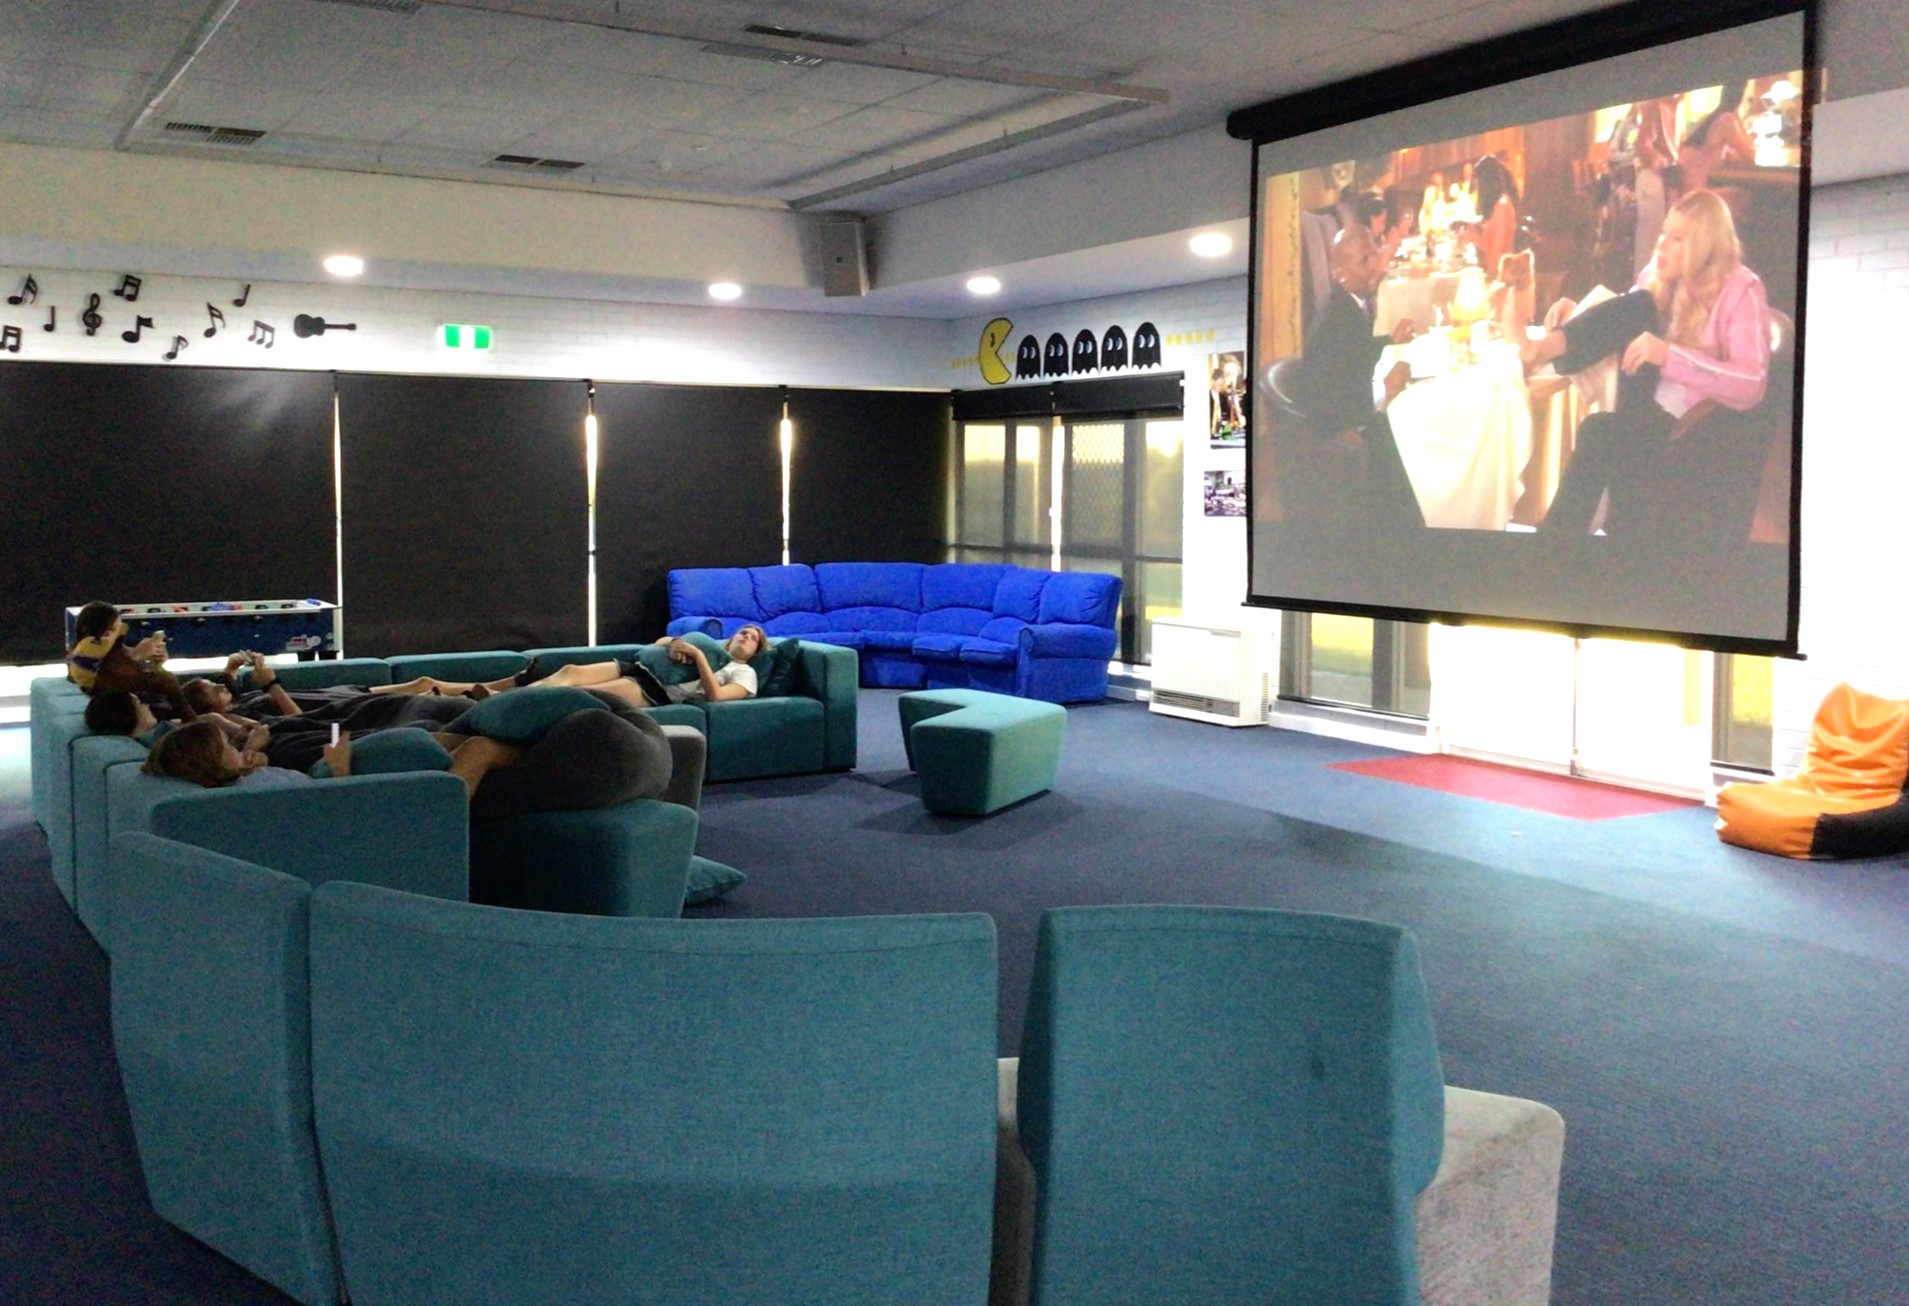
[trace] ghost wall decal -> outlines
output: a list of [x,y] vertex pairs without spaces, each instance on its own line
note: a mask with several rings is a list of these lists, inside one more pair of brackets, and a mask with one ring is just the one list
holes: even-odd
[[1041,344],[1036,336],[1030,334],[1023,338],[1017,349],[1015,375],[1017,379],[1040,378],[1042,366]]
[[1135,367],[1159,366],[1161,362],[1161,339],[1157,328],[1150,322],[1143,322],[1135,331],[1132,343],[1132,362]]
[[1069,355],[1068,342],[1062,334],[1055,332],[1048,337],[1045,345],[1043,374],[1049,376],[1067,376],[1069,368]]
[[1096,338],[1092,330],[1082,329],[1076,336],[1073,344],[1072,363],[1072,371],[1077,374],[1092,372],[1099,368],[1099,354]]
[[1109,327],[1101,342],[1100,359],[1102,367],[1108,370],[1127,367],[1128,363],[1128,342],[1124,330],[1117,324]]

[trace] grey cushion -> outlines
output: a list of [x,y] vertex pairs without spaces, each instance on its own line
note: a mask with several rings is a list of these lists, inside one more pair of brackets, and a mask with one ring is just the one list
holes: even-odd
[[514,765],[491,771],[480,784],[471,802],[472,819],[484,820],[536,812],[603,808],[634,799],[658,797],[669,783],[672,768],[670,747],[659,726],[640,713],[628,718],[607,710],[577,711],[550,726]]

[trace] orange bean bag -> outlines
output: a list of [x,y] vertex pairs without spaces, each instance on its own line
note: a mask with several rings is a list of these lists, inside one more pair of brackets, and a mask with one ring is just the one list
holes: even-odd
[[1831,691],[1816,712],[1804,766],[1791,778],[1768,783],[1735,783],[1724,786],[1718,796],[1717,834],[1724,842],[1796,858],[1827,859],[1883,856],[1909,850],[1909,797],[1904,787],[1909,775],[1909,702],[1882,699],[1842,684]]

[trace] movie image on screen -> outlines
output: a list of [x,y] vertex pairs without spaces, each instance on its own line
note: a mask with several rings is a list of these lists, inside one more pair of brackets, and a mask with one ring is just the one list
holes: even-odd
[[1800,258],[1806,200],[1805,21],[1797,13],[1258,147],[1249,479],[1252,601],[1287,607],[1518,622],[1573,630],[1664,635],[1714,647],[1792,649]]

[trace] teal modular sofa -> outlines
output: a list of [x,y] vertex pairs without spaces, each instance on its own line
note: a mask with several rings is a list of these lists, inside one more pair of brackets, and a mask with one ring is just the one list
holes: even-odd
[[1110,660],[1117,654],[1121,579],[1107,573],[1040,570],[992,563],[834,563],[678,570],[668,573],[672,635],[694,630],[725,637],[744,624],[758,624],[772,637],[793,636],[857,649],[863,684],[893,688],[972,689],[1064,704],[1097,701],[1107,696]]

